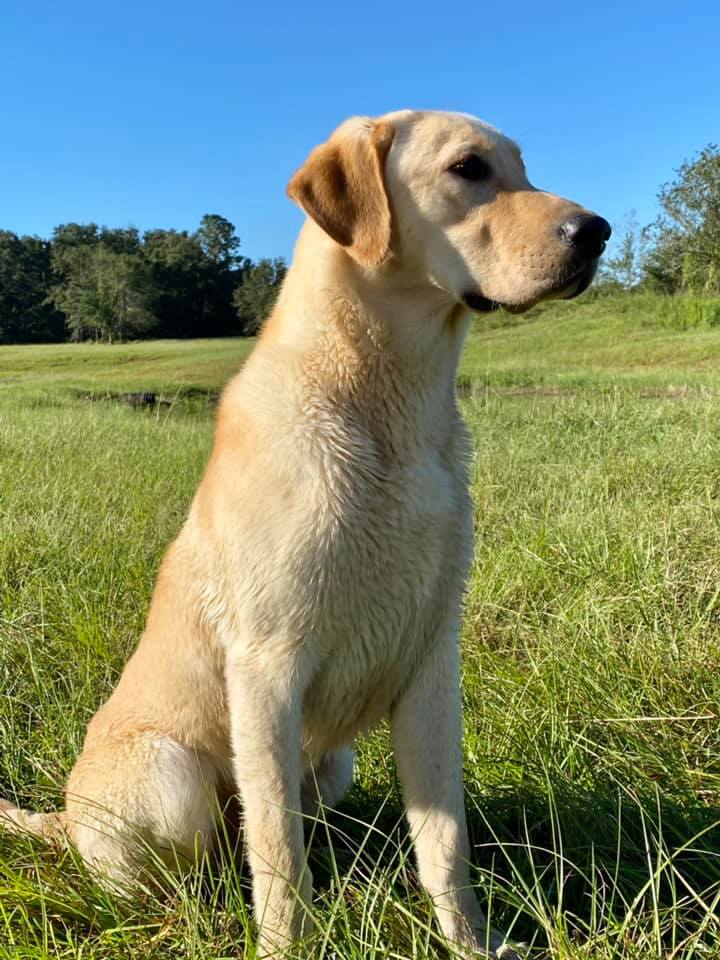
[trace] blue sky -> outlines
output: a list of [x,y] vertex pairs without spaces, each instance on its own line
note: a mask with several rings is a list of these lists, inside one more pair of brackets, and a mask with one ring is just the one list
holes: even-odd
[[657,189],[684,159],[710,141],[720,141],[720,4],[712,2],[539,3],[377,2],[329,3],[129,0],[122,3],[5,1],[0,12],[0,228],[48,236],[54,225],[71,220],[149,227],[195,228],[204,212],[219,212],[234,222],[248,256],[289,255],[302,217],[285,196],[286,181],[310,149],[348,114],[375,114],[406,106],[466,110],[490,121],[521,142],[533,182],[587,204],[618,225],[633,207],[641,224],[654,218]]

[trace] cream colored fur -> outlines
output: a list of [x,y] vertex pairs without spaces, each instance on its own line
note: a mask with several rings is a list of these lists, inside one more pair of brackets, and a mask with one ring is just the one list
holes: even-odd
[[[133,881],[149,844],[171,863],[212,844],[215,797],[240,792],[262,952],[269,955],[301,936],[313,894],[300,813],[316,803],[315,778],[327,802],[338,802],[351,780],[353,740],[388,715],[421,880],[435,904],[441,929],[465,957],[483,949],[488,933],[469,878],[470,851],[463,808],[458,622],[472,547],[472,506],[468,491],[469,438],[457,407],[453,383],[468,320],[461,298],[472,288],[517,310],[549,294],[559,295],[568,255],[554,225],[581,208],[529,186],[517,147],[493,129],[466,115],[404,111],[375,120],[357,118],[343,125],[293,178],[289,190],[309,214],[276,307],[248,361],[223,394],[212,457],[182,530],[162,563],[144,635],[114,691],[88,726],[84,748],[68,780],[65,811],[52,819],[4,805],[6,822],[50,836],[67,835],[94,871],[122,887]],[[486,158],[494,171],[490,183],[470,184],[447,170],[470,150]],[[491,950],[498,950],[502,938],[490,933]]]

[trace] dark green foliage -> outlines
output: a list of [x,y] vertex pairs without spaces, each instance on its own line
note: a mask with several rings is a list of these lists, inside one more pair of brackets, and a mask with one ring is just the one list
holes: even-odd
[[230,221],[217,214],[205,214],[202,219],[200,227],[195,236],[207,260],[214,264],[221,269],[232,270],[237,266],[240,260],[238,253],[240,246],[240,241],[235,234],[235,227]]
[[[150,336],[179,338],[238,335],[253,332],[262,316],[271,306],[286,268],[283,260],[261,260],[257,265],[239,254],[240,242],[232,223],[218,214],[206,214],[196,232],[156,229],[141,234],[135,227],[111,228],[94,224],[66,223],[56,228],[50,241],[0,231],[0,343],[74,340],[131,340]],[[247,278],[249,284],[246,299],[236,297]],[[237,303],[244,303],[242,315],[238,315]]]
[[246,268],[243,283],[235,290],[234,303],[243,334],[250,335],[257,333],[262,323],[270,313],[277,297],[280,286],[287,272],[287,266],[283,258],[262,259],[256,264]]
[[20,237],[8,231],[0,231],[0,343],[57,341],[63,338],[64,330],[63,316],[46,299],[52,275],[50,247],[49,243],[36,237],[25,236]]
[[152,310],[158,321],[157,336],[182,338],[202,335],[201,323],[206,292],[205,255],[196,236],[185,231],[156,229],[145,233],[143,240],[144,257],[151,271],[154,288]]
[[73,257],[67,257],[67,271],[62,281],[53,288],[50,295],[56,307],[65,314],[67,328],[72,340],[94,339],[108,341],[132,339],[152,330],[157,325],[150,308],[152,297],[152,284],[150,272],[143,258],[128,252],[117,252],[103,242],[73,248]]
[[248,262],[239,255],[240,241],[235,234],[235,228],[233,224],[218,214],[205,214],[195,237],[204,257],[200,281],[202,288],[201,311],[199,317],[202,336],[217,336],[230,333],[239,333],[233,306],[233,294],[242,281],[244,268]]

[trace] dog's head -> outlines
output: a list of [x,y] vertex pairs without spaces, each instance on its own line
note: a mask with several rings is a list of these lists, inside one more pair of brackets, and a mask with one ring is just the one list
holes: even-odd
[[288,192],[312,219],[358,263],[366,269],[406,269],[473,310],[486,311],[502,306],[518,312],[543,299],[575,297],[588,287],[611,232],[607,221],[574,203],[531,186],[518,147],[501,133],[476,118],[454,113],[402,111],[376,119],[354,118],[341,125],[326,143],[316,148],[290,181]]

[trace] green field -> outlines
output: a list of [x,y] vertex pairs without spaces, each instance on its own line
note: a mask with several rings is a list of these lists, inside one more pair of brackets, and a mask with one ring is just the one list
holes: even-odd
[[[720,958],[720,330],[665,326],[654,300],[628,297],[557,305],[510,325],[474,330],[465,351],[458,387],[477,448],[473,471],[477,543],[464,623],[465,769],[477,888],[498,926],[531,945],[531,957],[610,960]],[[90,716],[109,691],[143,627],[154,576],[164,547],[179,528],[210,448],[215,396],[253,345],[246,340],[0,347],[0,794],[41,810],[54,807]],[[243,956],[249,930],[246,867],[229,855],[180,882],[169,877],[128,904],[115,900],[90,881],[71,853],[58,854],[25,837],[0,839],[0,958],[217,958]],[[361,744],[357,781],[345,806],[316,831],[312,864],[317,883],[317,918],[325,957],[367,958],[444,956],[414,876],[386,732],[381,730]],[[156,392],[163,402],[148,410],[132,409],[118,395],[139,390]]]

